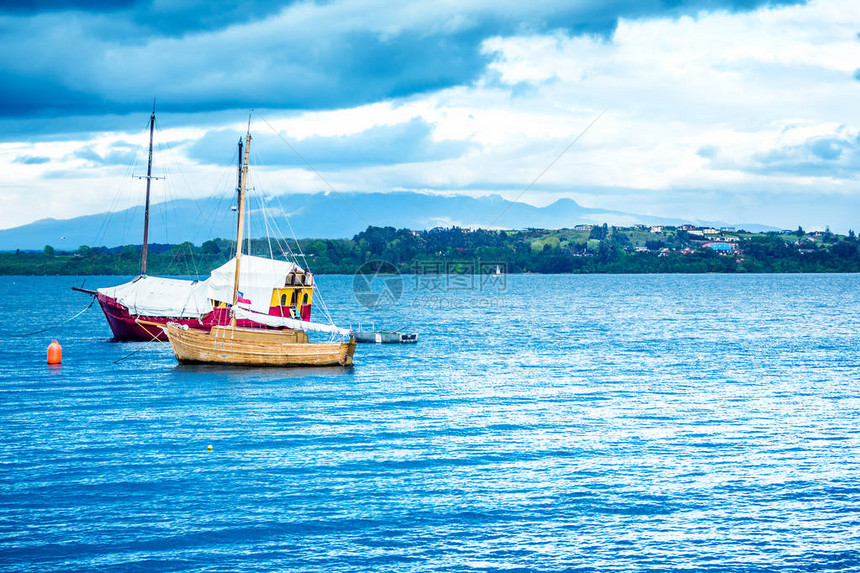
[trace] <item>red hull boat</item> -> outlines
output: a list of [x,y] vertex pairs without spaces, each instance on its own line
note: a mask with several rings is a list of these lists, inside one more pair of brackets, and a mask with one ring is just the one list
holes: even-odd
[[[237,280],[235,258],[212,271],[205,281],[194,281],[161,277],[140,276],[127,283],[87,292],[96,295],[115,339],[122,341],[149,341],[155,339],[167,340],[160,326],[172,322],[207,331],[216,326],[230,325],[232,304],[224,301],[231,298],[231,283]],[[243,292],[237,303],[238,307],[254,312],[256,316],[268,316],[309,321],[315,287],[313,274],[305,271],[294,263],[247,255],[238,280]],[[246,319],[238,322],[239,327],[281,330],[281,326],[269,326]]]
[[[200,318],[182,318],[159,316],[132,315],[127,308],[111,297],[98,292],[98,301],[105,315],[115,340],[122,341],[151,341],[156,339],[166,341],[167,337],[165,332],[161,327],[152,325],[153,323],[162,325],[171,322],[197,329],[209,331],[213,326],[225,326],[230,324],[230,309],[226,307],[216,308],[210,313]],[[270,307],[269,315],[279,317],[291,317],[291,311],[289,306]],[[263,326],[256,322],[248,320],[237,320],[236,325],[240,327],[281,330],[281,328]],[[300,307],[299,315],[303,321],[310,321],[311,304]]]
[[[115,339],[121,341],[136,341],[167,340],[164,330],[157,326],[171,322],[207,331],[216,326],[225,326],[231,323],[231,308],[235,304],[258,315],[309,321],[314,287],[313,275],[292,262],[251,256],[246,256],[239,277],[235,258],[213,271],[208,279],[203,282],[147,276],[147,261],[151,181],[160,177],[152,177],[153,138],[155,115],[153,110],[149,126],[149,158],[147,167],[146,186],[143,238],[140,276],[128,283],[93,291],[77,288],[73,289],[96,295]],[[237,321],[235,325],[241,327],[275,330],[283,330],[284,326],[269,326],[245,319]],[[242,158],[242,140],[238,143],[240,160],[237,190],[243,185]],[[238,284],[241,291],[239,300],[233,300],[233,284]]]

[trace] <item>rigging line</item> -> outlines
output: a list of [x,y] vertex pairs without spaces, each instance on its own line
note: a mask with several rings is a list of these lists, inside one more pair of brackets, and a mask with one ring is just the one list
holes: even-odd
[[[98,244],[103,241],[115,213],[115,210],[120,200],[120,196],[125,194],[125,190],[128,188],[128,184],[133,178],[133,174],[141,158],[140,148],[138,147],[133,158],[131,163],[127,165],[120,179],[122,183],[115,189],[106,215],[103,219],[93,239],[93,247],[104,246]],[[147,120],[146,131],[150,128]]]
[[33,332],[22,334],[13,334],[8,336],[13,337],[25,337],[30,336],[48,331],[57,328],[66,324],[70,322],[78,317],[88,310],[94,303],[96,299],[96,295],[93,295],[89,305],[80,311],[70,318],[62,322],[52,326]]
[[270,257],[274,258],[273,252],[273,248],[271,244],[271,240],[274,239],[275,244],[280,255],[286,258],[289,258],[281,239],[278,235],[281,232],[274,218],[273,210],[266,201],[264,215],[266,217],[267,231],[269,233],[269,225],[271,225],[271,234],[269,238]]
[[158,334],[154,334],[150,340],[143,344],[141,344],[141,347],[122,357],[112,362],[115,364],[120,362],[149,347],[149,346],[153,341],[157,341],[163,345],[165,344],[157,338]]
[[[272,210],[269,206],[268,201],[260,194],[262,204],[266,223],[271,224],[276,234],[275,241],[282,255],[286,258],[292,261],[297,261],[298,258],[290,247],[286,235],[281,229],[277,219],[271,212]],[[286,219],[287,215],[279,196],[275,195],[273,197],[277,203],[277,207]]]
[[[178,220],[177,210],[174,197],[171,190],[172,183],[167,179],[167,171],[163,164],[163,146],[157,142],[154,147],[154,156],[160,160],[155,163],[155,170],[160,174],[160,178],[153,176],[154,180],[160,180],[165,183],[160,186],[161,192],[158,196],[155,186],[152,195],[152,207],[150,211],[150,229],[157,228],[166,244],[171,244],[172,238],[170,231],[170,223],[172,218],[174,223]],[[183,269],[179,259],[182,258],[184,263],[184,270],[188,271],[188,266],[181,249],[172,249],[172,255],[164,266],[164,273],[168,275],[173,274],[180,274]],[[150,232],[150,245],[155,245],[156,232]],[[160,254],[151,248],[152,255]],[[161,201],[156,201],[159,196]]]
[[[181,230],[179,210],[177,206],[178,197],[173,184],[172,177],[168,178],[172,166],[166,164],[163,159],[167,156],[167,148],[160,142],[155,145],[155,150],[160,160],[156,165],[163,182],[161,196],[162,201],[158,203],[153,203],[152,216],[152,221],[162,223],[159,227],[166,243],[171,244],[173,240],[179,241],[181,237],[171,238],[171,223]],[[185,257],[183,250],[177,250],[167,264],[165,268],[166,274],[190,274],[189,260]],[[161,205],[161,209],[156,209],[154,205]],[[191,267],[195,264],[192,258]],[[157,126],[161,125],[156,121]],[[181,246],[181,242],[176,244]],[[151,236],[155,236],[154,232]]]
[[[226,200],[228,204],[232,202],[232,196],[235,189],[226,184],[227,176],[227,172],[223,170],[220,180],[214,188],[219,191],[214,195],[210,195],[206,200],[209,207],[215,202],[215,209],[205,209],[203,213],[208,213],[208,230],[203,238],[229,240],[229,237],[221,237],[219,232],[219,237],[214,237],[216,225],[219,223],[220,214]],[[216,242],[216,246],[218,250],[218,255],[227,260],[231,257],[225,253],[220,243]],[[237,157],[237,151],[234,151],[230,164],[234,164]],[[204,222],[207,220],[204,216],[201,216]],[[230,191],[220,192],[226,189]]]
[[[284,218],[290,230],[292,236],[302,260],[306,271],[311,273],[310,266],[297,238],[294,230],[288,217],[285,214]],[[320,309],[330,324],[335,325],[324,299],[322,292],[319,288],[315,288],[316,297],[319,302]]]
[[[299,259],[294,253],[289,245],[289,242],[285,234],[281,229],[277,220],[273,216],[272,223],[276,231],[281,239],[276,239],[278,246],[283,254],[291,259]],[[277,202],[277,206],[286,219],[287,216],[279,197],[275,196],[274,198]]]
[[257,217],[254,210],[254,202],[257,196],[257,188],[255,163],[250,154],[249,156],[248,171],[246,175],[245,202],[245,230],[244,234],[246,243],[247,254],[252,254],[251,250],[257,239],[253,239],[255,234],[259,235],[259,231],[257,227],[258,223]]
[[[251,235],[252,229],[253,221],[251,217],[251,209],[247,209],[245,213],[245,226],[247,230],[246,237],[246,251],[248,255],[251,255],[252,243]],[[248,191],[246,186],[246,192]],[[253,196],[253,192],[251,195]]]
[[[94,237],[93,236],[94,242],[93,246],[100,246],[98,243],[102,241],[104,236],[106,235],[107,229],[113,216],[116,207],[119,200],[119,196],[122,192],[122,185],[119,190],[115,190],[109,206],[108,211]],[[126,170],[123,174],[121,180],[124,181],[130,178],[137,161],[137,154],[131,165],[127,166]]]
[[[182,182],[185,189],[193,189],[186,174],[182,167],[177,165],[173,167],[173,171]],[[192,196],[188,198],[192,201],[192,204],[198,215],[198,219],[204,219],[207,214],[211,217],[211,213],[208,213],[198,203],[200,198],[196,196]],[[192,239],[197,237],[200,232],[200,228],[198,228],[193,232]]]
[[525,187],[513,201],[509,202],[497,217],[490,222],[491,227],[507,212],[507,210],[541,179],[544,174],[575,144],[587,133],[590,129],[606,112],[608,108],[602,111],[578,135],[547,165],[529,185]]
[[[251,158],[249,154],[249,168],[245,174],[246,181],[245,194],[245,205],[246,203],[244,228],[246,229],[245,234],[246,254],[251,255],[252,243],[252,236],[255,230],[255,220],[251,217],[253,208],[252,200],[256,195],[256,187],[255,170],[251,168]],[[250,121],[250,113],[249,115],[249,123]]]
[[[281,229],[276,218],[273,216],[269,216],[268,202],[266,202],[266,208],[267,222],[271,222],[276,234],[275,239],[277,245],[280,250],[282,255],[291,260],[298,258],[293,252],[289,245],[289,242],[285,234]],[[274,198],[277,203],[277,206],[286,219],[286,213],[280,200],[280,197],[276,195]]]
[[278,225],[276,220],[273,217],[272,222],[276,234],[277,232],[281,237],[275,237],[276,244],[282,256],[291,261],[297,261],[298,257],[289,246],[289,244],[283,233]]
[[189,241],[188,247],[191,264],[193,268],[195,273],[195,277],[199,280],[200,275],[197,266],[193,251],[193,245]]
[[257,194],[255,198],[258,204],[258,208],[262,217],[262,228],[265,235],[265,240],[269,251],[270,259],[274,259],[274,256],[271,241],[270,231],[267,212],[262,194]]
[[[280,200],[280,197],[276,196],[275,198],[282,214],[289,227],[294,240],[300,252],[301,250],[290,222],[289,217]],[[297,259],[299,258],[289,245],[289,241],[285,233],[282,232],[276,221],[276,224],[278,231],[284,238],[284,245],[291,256]],[[302,259],[305,254],[301,253]],[[308,262],[305,259],[306,267]]]
[[[284,216],[300,255],[304,263],[306,271],[310,273],[310,266],[297,238],[294,230],[288,217]],[[321,292],[320,288],[314,288],[320,303],[320,308],[330,324],[335,325]]]
[[[266,200],[262,189],[259,193],[255,193],[262,216],[265,235],[268,245],[271,260],[275,258],[272,246],[272,234],[270,231],[270,216]],[[255,159],[255,172],[261,172],[263,165],[258,153]]]
[[[131,206],[125,210],[125,218],[120,222],[122,225],[122,232],[120,238],[120,244],[125,245],[136,245],[139,240],[136,236],[138,229],[137,225],[138,217],[142,213],[143,205],[139,202],[141,197],[139,189],[135,189],[131,198]],[[139,178],[134,172],[145,163],[145,157],[148,151],[148,144],[142,142],[137,149],[131,171],[128,178],[129,183],[126,188],[132,190],[131,182]],[[145,142],[148,138],[149,127],[150,122],[149,118],[144,122],[144,127],[139,133]],[[132,236],[136,238],[130,238],[130,231],[134,229]]]
[[[302,260],[306,271],[310,272],[310,266],[293,229],[290,221],[283,207],[279,196],[275,196],[279,207],[290,230],[292,236]],[[319,302],[319,307],[325,317],[326,317],[330,324],[335,325],[321,292],[318,288],[315,288],[316,298]],[[297,262],[299,257],[294,254],[285,235],[280,229],[276,221],[275,224],[276,229],[284,238],[284,242],[292,257]]]
[[[281,230],[277,217],[273,215],[271,218],[272,225],[276,233],[276,242],[283,255],[295,258],[295,257],[285,233]],[[287,215],[278,196],[274,196],[273,198],[277,203],[277,208],[280,214],[286,217]]]
[[[202,243],[210,239],[221,238],[229,240],[229,237],[213,236],[221,218],[221,214],[225,201],[229,200],[234,190],[231,186],[227,184],[228,171],[222,169],[219,179],[213,187],[215,192],[207,196],[193,199],[193,203],[198,213],[198,223],[192,236],[192,242],[198,239]],[[219,256],[224,257],[225,253],[221,248],[220,244],[216,243]],[[234,164],[238,152],[234,150],[230,164]],[[230,168],[229,173],[234,176],[234,168]],[[198,201],[204,202],[202,207],[198,205]],[[182,171],[183,180],[187,180]]]
[[331,185],[295,148],[261,115],[255,110],[253,110],[262,121],[304,162],[323,182],[333,192],[367,225],[371,226],[368,220],[359,213],[345,197],[336,190]]
[[[170,233],[171,223],[178,229],[182,229],[181,221],[177,204],[179,200],[172,179],[167,177],[172,166],[168,166],[162,161],[159,162],[161,178],[164,182],[162,186],[162,210],[153,209],[153,219],[157,218],[162,222],[161,229],[166,242],[170,245],[172,240],[180,241],[181,237],[172,238]],[[193,255],[193,244],[188,246],[189,255],[185,256],[184,249],[177,250],[166,266],[166,274],[191,275],[192,268],[195,277],[199,280],[199,272]],[[155,147],[160,158],[166,156],[166,147],[159,142]],[[182,241],[181,243],[177,242],[177,246],[183,246],[183,243],[192,241]]]
[[263,214],[263,218],[265,229],[269,249],[270,259],[275,259],[272,246],[271,234],[269,224],[269,213],[262,196],[263,195],[259,195],[258,198],[260,205],[261,210]]

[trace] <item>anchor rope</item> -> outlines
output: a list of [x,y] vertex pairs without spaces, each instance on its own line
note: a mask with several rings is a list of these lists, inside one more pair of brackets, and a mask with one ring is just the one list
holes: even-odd
[[120,362],[128,358],[146,348],[154,341],[156,341],[165,346],[166,346],[158,337],[157,332],[150,340],[141,345],[141,347],[122,357],[112,362],[115,364]]
[[46,332],[64,325],[79,317],[91,307],[94,303],[96,299],[96,295],[92,295],[92,298],[88,306],[71,317],[55,325],[50,326],[46,328],[32,332],[21,334],[12,334],[7,336],[14,337],[25,337]]

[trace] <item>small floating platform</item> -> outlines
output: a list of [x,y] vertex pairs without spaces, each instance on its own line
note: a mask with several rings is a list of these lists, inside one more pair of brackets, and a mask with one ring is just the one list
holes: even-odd
[[359,329],[353,331],[353,335],[357,343],[383,343],[387,344],[408,343],[418,343],[418,333],[406,333],[400,332],[401,328],[395,331],[375,330],[363,330],[359,324]]

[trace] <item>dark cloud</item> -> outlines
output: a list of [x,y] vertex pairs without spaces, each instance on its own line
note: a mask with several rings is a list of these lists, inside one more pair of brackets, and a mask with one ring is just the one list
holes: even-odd
[[[98,15],[105,14],[132,22],[137,28],[159,36],[176,37],[192,32],[218,29],[241,23],[264,19],[295,3],[287,1],[249,0],[241,2],[221,0],[173,0],[166,2],[159,2],[156,8],[154,0],[30,0],[26,1],[6,2],[0,5],[0,14],[23,16],[62,12],[74,12]],[[132,43],[135,38],[129,37],[125,40]]]
[[[443,12],[433,5],[377,5],[372,13],[348,3],[272,3],[258,0],[247,3],[210,2],[199,0],[171,2],[114,2],[45,0],[20,3],[0,9],[0,35],[5,40],[0,59],[0,118],[137,113],[158,95],[164,112],[191,113],[258,107],[278,109],[327,109],[351,106],[471,83],[485,71],[489,56],[481,53],[480,42],[493,35],[563,30],[569,33],[611,34],[620,18],[692,14],[708,9],[746,10],[772,3],[761,0],[681,0],[676,2],[627,0],[612,2],[548,2],[535,5],[502,2],[489,6],[464,2],[457,13]],[[417,21],[411,14],[420,8],[428,17]]]
[[834,135],[813,137],[801,144],[774,149],[754,154],[748,161],[734,161],[723,158],[716,154],[710,156],[702,155],[701,150],[698,154],[709,159],[711,168],[721,170],[738,170],[765,175],[820,176],[835,178],[854,179],[860,174],[860,142],[857,138]]
[[756,163],[754,171],[767,174],[814,175],[841,178],[855,178],[860,170],[860,158],[857,141],[839,137],[814,137],[802,144],[760,154],[754,157]]
[[[152,96],[157,96],[160,110],[176,113],[194,113],[254,107],[285,109],[329,109],[351,106],[443,88],[477,76],[489,59],[473,47],[474,39],[455,37],[413,38],[405,35],[387,40],[367,31],[346,33],[335,42],[326,41],[314,47],[315,38],[284,35],[272,31],[250,48],[221,38],[202,37],[185,48],[163,40],[163,44],[119,49],[119,57],[81,37],[83,59],[89,61],[87,68],[58,61],[41,75],[32,75],[39,67],[3,65],[0,74],[0,115],[7,117],[118,114],[136,112],[151,105]],[[0,60],[14,58],[15,54],[0,54]]]
[[78,10],[92,12],[116,12],[144,2],[139,2],[135,0],[17,0],[0,4],[0,13],[23,14],[31,14],[50,11]]
[[[51,117],[40,117],[0,118],[0,142],[20,141],[22,133],[29,142],[81,140],[90,140],[94,133],[123,132],[134,134],[149,130],[149,112],[152,106],[152,99],[139,98],[140,104],[132,111],[126,114],[80,115],[72,115],[64,116],[61,121]],[[163,128],[168,129],[191,125],[221,125],[234,122],[244,113],[247,117],[247,110],[240,113],[234,109],[212,113],[173,114],[161,111],[162,106],[159,102],[156,106],[156,146],[159,140],[158,131]]]
[[698,156],[709,159],[716,157],[718,152],[718,148],[712,145],[705,145],[700,148],[697,152]]
[[86,170],[74,169],[67,169],[65,170],[55,170],[46,172],[40,177],[44,179],[57,179],[61,180],[80,179],[84,179],[92,176],[92,172]]
[[131,165],[139,158],[140,152],[136,147],[126,144],[115,144],[107,153],[100,153],[96,151],[90,146],[86,146],[74,152],[71,157],[78,159],[82,159],[89,162],[94,165],[114,166],[119,165]]
[[37,115],[57,116],[78,113],[83,110],[91,111],[99,100],[100,95],[76,91],[64,85],[60,79],[55,77],[30,77],[0,68],[0,117],[26,117]]
[[13,162],[16,163],[30,165],[39,165],[44,164],[50,162],[50,157],[34,156],[21,156],[14,159]]
[[808,147],[813,155],[824,160],[834,160],[839,158],[846,144],[846,141],[835,138],[819,138],[808,143]]
[[[316,168],[335,170],[369,166],[432,161],[457,157],[466,151],[468,144],[458,141],[433,142],[432,137],[432,126],[418,118],[409,122],[392,126],[378,126],[353,135],[332,137],[315,137],[289,142],[293,149],[266,128],[264,132],[252,133],[252,154],[262,166],[294,166],[304,168],[305,164],[302,158]],[[239,131],[219,130],[209,132],[190,146],[187,151],[189,158],[205,163],[228,165],[237,163],[237,142],[242,135]]]

